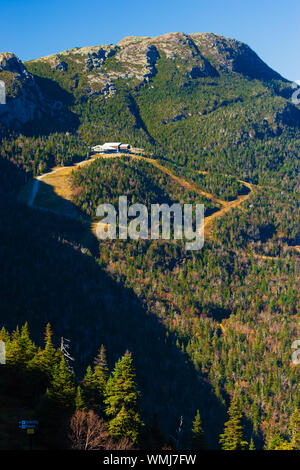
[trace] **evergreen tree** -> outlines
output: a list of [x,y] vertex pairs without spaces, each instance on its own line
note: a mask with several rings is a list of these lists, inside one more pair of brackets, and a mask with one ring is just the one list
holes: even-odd
[[70,371],[68,365],[64,356],[61,356],[60,364],[57,366],[55,368],[52,380],[49,389],[48,393],[48,397],[59,405],[65,408],[70,408],[74,406],[75,402],[75,390],[74,377],[73,372]]
[[20,331],[18,325],[15,330],[12,332],[11,339],[9,346],[6,351],[6,357],[7,363],[11,365],[15,365],[22,364],[22,352],[20,342]]
[[291,443],[294,449],[299,450],[300,450],[300,412],[298,408],[296,408],[292,414],[291,416],[289,428],[290,433],[291,437]]
[[138,441],[140,429],[143,424],[141,420],[138,405],[139,391],[138,393],[135,378],[135,372],[133,366],[131,353],[126,352],[124,356],[116,362],[115,368],[107,383],[105,394],[106,414],[109,419],[108,428],[110,436],[117,440],[127,436],[134,444]]
[[289,428],[290,441],[286,440],[279,432],[274,432],[274,430],[271,430],[269,439],[268,439],[266,447],[267,450],[300,450],[300,414],[298,409],[296,408],[292,414],[290,419]]
[[276,450],[295,450],[295,449],[292,443],[285,440],[282,440],[280,444],[273,449]]
[[3,354],[4,355],[3,359],[7,365],[8,359],[8,352],[10,348],[10,345],[11,341],[9,332],[3,327],[2,328],[0,332],[0,341],[3,341],[4,345],[4,349]]
[[229,419],[225,424],[224,433],[220,437],[219,441],[221,445],[223,450],[244,450],[248,447],[248,443],[244,437],[244,432],[242,422],[242,415],[239,398],[237,394],[235,394],[232,400],[228,411]]
[[62,355],[61,355],[60,351],[57,351],[54,346],[52,341],[52,337],[53,333],[52,332],[51,326],[49,323],[46,325],[45,336],[45,346],[44,350],[40,350],[38,356],[38,361],[40,369],[45,373],[49,380],[51,380],[53,376],[55,370],[59,364]]
[[7,355],[6,353],[7,362],[12,365],[26,367],[31,359],[32,360],[37,350],[35,345],[30,338],[28,325],[27,321],[20,331],[18,327],[16,329],[13,333],[11,341],[7,345]]
[[30,335],[27,321],[24,326],[21,329],[20,340],[21,348],[23,352],[24,362],[27,364],[35,355],[37,351],[37,348],[33,341],[30,339]]
[[7,345],[10,341],[10,335],[8,331],[3,327],[2,328],[0,332],[0,340],[4,341]]
[[265,446],[265,449],[268,450],[278,450],[284,445],[286,441],[284,440],[280,434],[281,433],[276,433],[272,430],[268,438],[267,437],[267,442]]
[[101,399],[103,400],[104,396],[105,389],[108,378],[109,369],[108,368],[106,354],[106,350],[103,344],[101,346],[98,354],[94,360],[94,373],[96,377],[98,383],[98,387]]
[[80,386],[78,386],[76,390],[75,405],[76,410],[83,411],[87,411],[87,408],[85,404],[84,400],[82,396],[82,391]]
[[202,450],[207,448],[203,430],[202,425],[199,409],[198,409],[193,423],[192,432],[192,440],[191,438],[192,449],[197,450]]
[[249,448],[249,450],[256,450],[255,447],[254,441],[252,436],[251,438]]
[[91,366],[88,366],[84,378],[82,382],[82,391],[84,402],[89,410],[94,409],[92,410],[97,410],[100,405],[100,395],[98,383],[96,375],[93,372]]

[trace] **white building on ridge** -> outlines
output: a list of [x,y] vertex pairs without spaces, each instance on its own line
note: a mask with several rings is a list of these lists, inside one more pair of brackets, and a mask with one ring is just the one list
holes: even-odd
[[99,152],[103,153],[108,152],[106,153],[113,152],[118,152],[127,151],[132,147],[128,144],[124,144],[120,142],[108,142],[101,145],[97,145],[93,147],[91,147],[92,152],[98,153]]

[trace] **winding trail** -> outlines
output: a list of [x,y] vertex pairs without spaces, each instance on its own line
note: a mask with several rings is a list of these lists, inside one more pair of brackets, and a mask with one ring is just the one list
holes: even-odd
[[[253,184],[240,180],[238,181],[249,189],[249,193],[245,195],[241,195],[231,201],[225,201],[217,198],[211,194],[198,188],[194,185],[186,180],[176,175],[169,169],[164,166],[156,160],[148,157],[132,154],[117,154],[96,154],[88,160],[84,160],[71,166],[57,167],[51,171],[40,176],[30,181],[21,191],[19,199],[36,209],[44,210],[58,214],[62,214],[71,217],[76,217],[76,214],[68,212],[67,206],[63,206],[62,201],[72,201],[71,175],[72,171],[78,167],[87,165],[98,158],[112,158],[129,157],[134,159],[146,161],[156,167],[171,178],[178,184],[210,200],[218,206],[220,206],[219,210],[210,215],[205,218],[204,223],[205,237],[211,237],[211,229],[213,220],[222,216],[227,212],[241,205],[244,201],[248,199],[253,189]],[[95,235],[97,223],[91,223],[91,230]],[[39,185],[42,180],[45,184],[43,186]],[[55,194],[60,198],[54,198]]]
[[211,236],[211,228],[213,220],[224,215],[225,213],[234,208],[239,206],[243,202],[250,197],[250,195],[253,189],[253,185],[247,182],[241,180],[237,180],[249,189],[249,193],[245,195],[240,195],[235,199],[231,201],[226,201],[216,198],[212,194],[205,191],[201,190],[191,183],[178,176],[174,175],[170,170],[154,160],[147,158],[145,159],[151,163],[169,176],[180,185],[185,187],[185,188],[205,197],[221,207],[220,209],[209,216],[205,217],[204,224],[205,237]]
[[201,190],[191,183],[182,178],[177,176],[172,173],[172,171],[162,165],[157,161],[146,157],[138,157],[140,158],[147,161],[153,165],[166,174],[177,183],[182,186],[191,191],[193,191],[200,195],[201,195],[215,203],[225,207],[226,203],[226,202],[215,197],[212,194],[205,191]]
[[251,193],[253,190],[253,185],[247,182],[240,180],[237,181],[239,182],[245,186],[250,190],[248,194],[244,195],[240,195],[235,199],[231,201],[222,201],[223,205],[223,206],[220,210],[205,218],[204,224],[205,236],[211,236],[211,232],[212,224],[213,220],[222,216],[227,212],[239,206],[246,200],[250,197]]
[[235,199],[231,201],[225,201],[217,198],[210,193],[205,191],[201,190],[191,183],[182,178],[175,175],[172,171],[165,167],[156,160],[151,158],[137,155],[129,154],[100,154],[96,157],[103,158],[114,158],[128,156],[132,158],[146,161],[156,167],[167,175],[172,179],[178,184],[184,187],[189,190],[193,191],[200,195],[205,197],[221,207],[220,209],[209,216],[205,217],[204,224],[205,237],[211,237],[211,229],[213,220],[224,215],[225,213],[234,208],[240,206],[243,202],[249,198],[253,189],[253,185],[249,183],[242,180],[237,180],[249,189],[249,193],[245,195],[240,195]]
[[[75,168],[89,164],[96,158],[94,156],[88,160],[83,160],[82,162],[76,163],[70,166],[58,167],[53,168],[53,170],[30,180],[21,190],[19,194],[19,200],[25,203],[29,206],[39,210],[51,212],[56,214],[74,218],[78,217],[78,213],[74,210],[70,210],[72,197],[71,181],[70,178],[72,172]],[[41,181],[46,184],[41,185]],[[63,203],[68,201],[68,204]],[[55,195],[59,196],[58,199]]]

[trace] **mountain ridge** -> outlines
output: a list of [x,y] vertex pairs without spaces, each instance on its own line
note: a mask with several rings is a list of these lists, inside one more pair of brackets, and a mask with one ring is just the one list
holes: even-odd
[[[7,104],[0,108],[0,124],[21,131],[27,128],[38,131],[46,129],[72,131],[76,131],[83,114],[82,106],[91,99],[112,98],[127,88],[127,97],[124,102],[128,116],[127,122],[133,121],[132,126],[149,142],[153,144],[157,139],[148,130],[136,100],[135,94],[157,85],[152,83],[157,74],[162,75],[167,87],[176,79],[180,88],[179,93],[183,94],[183,86],[200,89],[205,83],[205,79],[220,80],[213,84],[219,91],[223,77],[228,82],[237,79],[246,80],[249,84],[256,79],[266,87],[274,90],[277,96],[288,96],[288,81],[264,63],[250,47],[239,41],[211,33],[197,33],[187,34],[176,32],[153,37],[125,37],[116,44],[76,47],[22,63],[13,53],[0,53],[0,77],[7,85]],[[239,93],[222,100],[214,99],[214,95],[223,94],[221,90],[210,97],[211,103],[199,110],[199,114],[205,115],[215,110],[220,106],[227,107],[241,99]],[[274,123],[282,118],[290,122],[300,120],[292,105],[286,106],[278,101],[279,111],[270,119]],[[178,112],[161,120],[164,125],[187,116],[184,110],[185,106],[180,106]],[[98,116],[104,111],[99,109]]]
[[[128,36],[120,40],[116,45],[110,44],[95,46],[90,46],[76,47],[28,61],[26,62],[44,61],[53,59],[60,55],[77,54],[85,55],[92,54],[97,54],[100,50],[109,51],[110,54],[117,54],[120,50],[132,45],[145,44],[160,44],[160,46],[166,43],[170,43],[174,45],[188,45],[193,56],[204,52],[207,57],[213,57],[219,64],[221,68],[228,70],[241,71],[240,66],[245,66],[244,55],[250,57],[252,61],[251,67],[255,68],[259,63],[260,69],[266,71],[268,78],[284,79],[281,75],[273,70],[262,61],[254,51],[246,44],[238,40],[211,33],[196,33],[186,34],[178,32],[168,33],[154,37],[144,36]],[[172,57],[172,49],[164,48],[167,52],[167,58]],[[229,61],[237,58],[244,59],[240,62],[231,64]],[[227,56],[228,61],[222,60],[222,54]],[[234,53],[233,59],[230,58],[230,52]],[[238,68],[234,70],[234,66]]]

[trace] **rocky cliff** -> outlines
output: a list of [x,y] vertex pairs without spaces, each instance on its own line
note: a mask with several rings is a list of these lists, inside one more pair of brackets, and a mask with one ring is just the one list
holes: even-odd
[[33,119],[41,117],[41,112],[44,106],[43,99],[41,92],[35,81],[34,77],[29,73],[21,61],[13,53],[0,53],[0,79],[5,83],[6,91],[6,105],[0,105],[0,118],[2,123],[17,128]]
[[6,99],[6,104],[0,105],[0,119],[1,123],[14,129],[22,129],[22,126],[34,120],[39,119],[46,115],[55,115],[62,107],[61,102],[49,102],[43,95],[34,77],[27,69],[18,57],[11,53],[0,53],[0,79],[5,83]]

